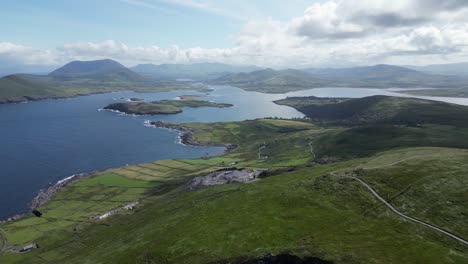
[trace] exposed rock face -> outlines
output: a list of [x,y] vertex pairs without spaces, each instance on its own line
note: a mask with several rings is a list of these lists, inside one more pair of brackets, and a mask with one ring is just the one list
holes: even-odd
[[244,183],[249,182],[255,180],[259,176],[262,171],[258,170],[250,171],[242,169],[229,169],[225,170],[221,170],[210,173],[205,176],[200,176],[193,179],[187,184],[187,190],[194,190],[203,188],[211,186],[234,183]]

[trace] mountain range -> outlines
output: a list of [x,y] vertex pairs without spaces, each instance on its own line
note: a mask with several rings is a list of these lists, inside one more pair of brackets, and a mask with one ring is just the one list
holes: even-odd
[[353,87],[376,88],[463,88],[467,86],[468,82],[468,78],[459,76],[455,76],[432,74],[422,72],[398,66],[388,65],[381,65],[335,69],[329,68],[327,69],[315,68],[299,70],[275,70],[269,69],[245,73],[229,74],[213,80],[212,83],[216,84],[231,85],[243,88],[247,90],[252,90],[266,92],[284,92],[323,87]]
[[[283,70],[265,69],[248,65],[244,66],[215,63],[180,64],[165,64],[159,65],[143,64],[130,68],[110,59],[91,61],[73,61],[45,75],[23,74],[13,74],[0,78],[0,103],[17,102],[50,98],[61,98],[89,94],[128,90],[147,92],[154,92],[178,89],[194,89],[190,85],[184,82],[175,82],[181,79],[190,79],[196,81],[203,81],[211,84],[236,86],[246,90],[251,90],[270,93],[281,93],[323,87],[353,87],[376,88],[452,88],[463,89],[468,86],[468,77],[462,76],[435,74],[399,66],[387,65],[380,65],[337,69],[331,68],[287,69]],[[432,69],[444,66],[426,66]]]
[[176,89],[184,89],[189,87],[183,84],[174,82],[153,80],[132,71],[118,62],[107,59],[106,60],[86,61],[73,61],[53,71],[47,75],[19,74],[13,74],[0,78],[0,103],[19,102],[49,98],[59,98],[70,97],[88,94],[111,92],[116,91],[131,90],[145,92],[151,92],[164,91]]
[[231,65],[219,63],[197,63],[193,64],[163,64],[159,65],[151,64],[139,64],[129,69],[146,76],[159,79],[167,79],[172,80],[181,79],[204,80],[217,78],[229,73],[236,73],[256,71],[263,68],[251,65]]

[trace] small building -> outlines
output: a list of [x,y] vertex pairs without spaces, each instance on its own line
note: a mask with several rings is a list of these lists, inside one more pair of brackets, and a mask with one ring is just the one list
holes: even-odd
[[39,245],[35,243],[34,243],[27,245],[20,249],[19,252],[25,252],[29,251],[33,249],[39,248]]

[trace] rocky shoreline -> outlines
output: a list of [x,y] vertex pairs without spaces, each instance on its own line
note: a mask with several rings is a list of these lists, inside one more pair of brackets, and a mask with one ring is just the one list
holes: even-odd
[[[193,139],[193,135],[196,130],[182,125],[172,123],[168,123],[160,121],[155,121],[153,122],[149,122],[149,125],[158,128],[162,128],[171,130],[175,130],[179,132],[180,143],[185,145],[198,146],[226,147],[225,152],[233,151],[238,145],[228,143],[206,142],[198,142]],[[37,210],[49,202],[58,191],[62,188],[76,181],[93,174],[94,172],[73,175],[59,181],[45,190],[41,190],[35,198],[31,201],[30,208],[32,210]],[[0,220],[0,223],[11,222],[19,219],[25,216],[31,212],[22,214],[18,214],[10,217],[5,220]]]
[[[71,183],[83,178],[92,174],[93,173],[84,173],[70,176],[64,179],[58,181],[58,182],[44,190],[39,191],[38,195],[31,201],[30,206],[30,210],[37,210],[49,202],[58,191],[62,188],[70,184]],[[18,214],[10,217],[5,220],[0,220],[0,223],[10,222],[21,219],[31,212],[27,212],[29,213]]]
[[226,152],[234,150],[238,146],[233,144],[228,143],[208,142],[199,142],[194,140],[193,135],[196,131],[195,129],[187,127],[182,125],[171,123],[164,122],[159,121],[150,122],[150,125],[157,128],[162,128],[179,131],[180,142],[181,144],[195,146],[205,146],[224,147],[226,148]]

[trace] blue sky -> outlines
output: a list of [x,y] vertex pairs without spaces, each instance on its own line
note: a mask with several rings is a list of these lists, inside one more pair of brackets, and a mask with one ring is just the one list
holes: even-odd
[[437,63],[468,62],[468,0],[441,1],[437,0],[254,0],[90,0],[71,1],[47,0],[0,0],[0,71],[27,70],[39,70],[45,67],[55,67],[73,60],[88,60],[110,58],[129,66],[141,63],[177,63],[220,62],[232,64],[255,64],[260,66],[278,68],[327,67],[341,67],[382,63],[419,65]]
[[[236,34],[247,20],[263,19],[267,17],[286,20],[293,15],[302,13],[305,7],[313,1],[297,1],[297,5],[291,5],[287,8],[282,7],[281,1],[238,1],[217,1],[213,8],[196,7],[188,1],[128,0],[86,0],[74,1],[46,0],[42,1],[28,0],[2,1],[0,30],[2,40],[42,48],[54,46],[69,42],[88,41],[116,40],[134,46],[158,45],[164,47],[175,45],[182,47],[190,47],[199,46],[208,48],[233,46],[231,36]],[[248,12],[243,12],[240,5],[244,5]]]

